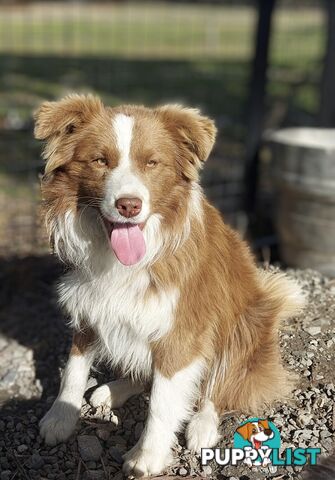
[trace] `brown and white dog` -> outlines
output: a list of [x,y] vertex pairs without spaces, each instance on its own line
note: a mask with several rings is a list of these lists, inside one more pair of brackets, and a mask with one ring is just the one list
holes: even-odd
[[107,404],[112,408],[120,406],[131,396],[142,391],[144,382],[152,382],[148,419],[140,440],[125,457],[124,472],[138,476],[160,473],[168,464],[176,432],[187,422],[186,436],[188,448],[198,453],[202,447],[213,447],[219,439],[219,415],[226,410],[237,409],[254,412],[263,404],[284,396],[290,389],[290,382],[281,362],[277,339],[279,321],[300,311],[303,302],[298,288],[283,275],[258,270],[246,244],[222,220],[217,210],[208,203],[198,182],[199,171],[212,149],[216,132],[215,124],[196,110],[174,105],[151,109],[139,106],[105,107],[99,99],[91,96],[71,95],[58,102],[45,102],[36,113],[35,137],[46,141],[44,156],[47,162],[42,187],[46,221],[56,254],[72,268],[61,279],[58,290],[60,302],[70,316],[74,333],[73,344],[56,401],[41,422],[41,434],[49,445],[64,441],[73,433],[78,418],[90,368],[94,360],[105,360],[122,372],[123,379],[98,387],[90,400],[93,405]]

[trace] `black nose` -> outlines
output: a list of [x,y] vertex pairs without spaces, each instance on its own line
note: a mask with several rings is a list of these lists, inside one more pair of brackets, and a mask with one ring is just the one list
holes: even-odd
[[130,218],[135,216],[139,214],[141,210],[142,206],[142,202],[140,199],[136,198],[128,198],[124,197],[126,198],[121,198],[117,200],[116,199],[115,205],[119,213],[123,216],[127,218]]
[[272,434],[272,430],[270,429],[265,429],[264,432],[267,436],[270,436]]

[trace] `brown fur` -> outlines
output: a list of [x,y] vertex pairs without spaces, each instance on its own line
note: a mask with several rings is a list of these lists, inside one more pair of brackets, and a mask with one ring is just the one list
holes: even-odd
[[[181,292],[174,324],[168,334],[151,345],[155,366],[163,375],[170,377],[199,357],[204,358],[209,369],[203,385],[203,395],[211,398],[219,411],[238,409],[256,412],[264,403],[283,397],[291,389],[291,382],[282,365],[278,345],[278,327],[282,319],[298,313],[302,305],[296,287],[282,275],[259,271],[247,246],[232,229],[223,222],[218,212],[205,199],[201,199],[202,219],[189,209],[193,181],[197,180],[200,167],[207,158],[213,145],[216,131],[213,122],[196,111],[178,106],[168,106],[155,109],[131,106],[105,108],[98,99],[74,95],[56,103],[45,103],[36,114],[36,137],[48,140],[44,155],[47,161],[46,174],[42,186],[47,222],[69,209],[76,212],[88,204],[98,207],[103,195],[104,180],[108,172],[118,164],[118,155],[112,135],[111,118],[121,112],[136,117],[131,153],[137,173],[150,191],[152,213],[160,213],[163,217],[162,228],[165,235],[181,235],[187,218],[191,223],[190,236],[177,250],[167,249],[157,261],[150,266],[151,285],[146,295],[151,295],[160,287],[176,286]],[[105,158],[106,165],[99,165],[98,158]]]
[[74,332],[70,354],[73,355],[81,355],[90,348],[93,344],[95,340],[95,334],[92,329],[85,329],[85,330]]

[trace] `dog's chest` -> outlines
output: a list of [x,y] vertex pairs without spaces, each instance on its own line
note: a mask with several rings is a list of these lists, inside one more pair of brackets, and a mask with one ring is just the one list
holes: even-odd
[[174,289],[154,291],[149,290],[150,279],[146,270],[134,272],[121,268],[116,271],[109,272],[98,277],[87,277],[78,272],[73,272],[65,276],[59,286],[60,301],[69,313],[74,327],[78,327],[82,320],[93,326],[99,337],[100,355],[119,367],[126,373],[130,373],[134,375],[147,375],[151,369],[151,359],[150,342],[158,339],[165,335],[171,327],[178,299],[178,291]]

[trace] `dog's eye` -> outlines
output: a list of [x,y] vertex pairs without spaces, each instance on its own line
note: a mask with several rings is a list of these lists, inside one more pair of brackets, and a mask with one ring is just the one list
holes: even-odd
[[147,167],[151,168],[156,166],[158,162],[156,160],[152,159],[151,159],[147,161],[146,164]]
[[104,157],[100,157],[96,159],[95,158],[94,162],[97,166],[102,167],[107,166],[108,163],[107,159],[103,158]]

